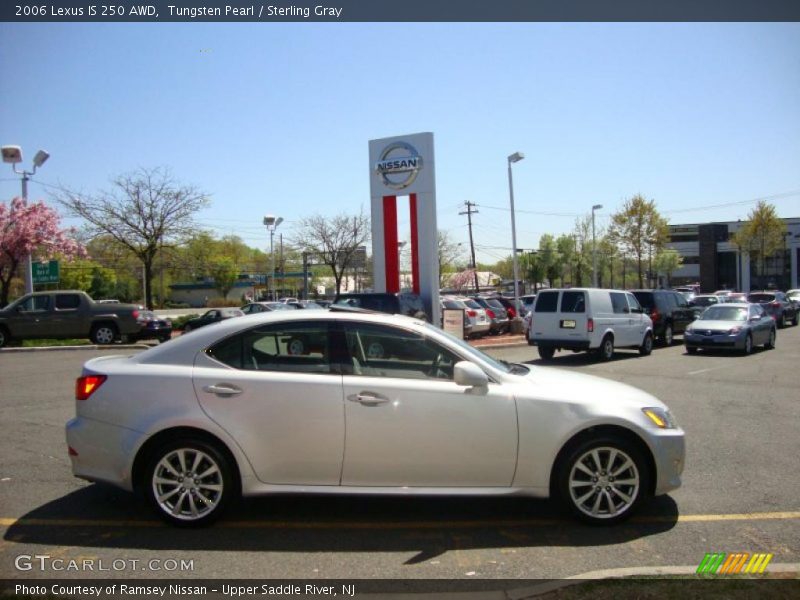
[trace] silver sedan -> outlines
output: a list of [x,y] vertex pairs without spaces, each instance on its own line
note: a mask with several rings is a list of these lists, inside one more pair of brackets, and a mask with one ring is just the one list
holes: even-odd
[[[650,496],[679,488],[684,462],[684,435],[663,403],[645,392],[614,381],[547,368],[499,362],[429,324],[411,318],[332,309],[313,311],[279,311],[226,320],[133,356],[102,357],[88,361],[76,383],[76,417],[67,423],[66,434],[74,476],[93,481],[105,481],[127,490],[141,490],[159,515],[175,525],[201,525],[215,520],[235,497],[285,493],[555,496],[577,517],[593,523],[614,523],[629,517]],[[380,344],[381,353],[368,351]]]
[[726,303],[709,306],[699,317],[686,328],[684,335],[684,343],[688,353],[693,354],[700,348],[720,350],[734,350],[750,354],[755,346],[762,345],[768,349],[774,348],[776,341],[776,323],[760,305],[747,303]]

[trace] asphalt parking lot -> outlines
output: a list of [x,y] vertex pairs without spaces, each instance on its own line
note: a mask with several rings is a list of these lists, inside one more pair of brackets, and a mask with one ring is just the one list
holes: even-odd
[[[685,355],[681,345],[656,349],[650,358],[623,351],[609,363],[596,363],[584,354],[558,353],[550,367],[595,374],[635,385],[665,400],[687,433],[688,454],[682,489],[657,499],[631,522],[610,529],[579,525],[547,502],[522,499],[288,497],[247,500],[213,528],[198,530],[179,530],[162,526],[139,500],[128,494],[72,478],[62,428],[73,413],[73,384],[84,360],[110,350],[65,350],[54,352],[0,352],[0,415],[4,427],[0,441],[0,578],[92,577],[293,578],[525,578],[562,578],[589,572],[630,567],[696,566],[707,552],[773,552],[775,564],[800,564],[800,478],[796,477],[799,451],[800,326],[779,331],[777,349],[747,356],[718,354]],[[54,571],[52,560],[103,560],[110,572]],[[499,358],[540,365],[535,348],[521,346],[489,350]],[[27,570],[17,557],[46,555],[52,558]],[[173,570],[171,561],[191,563],[191,568]]]

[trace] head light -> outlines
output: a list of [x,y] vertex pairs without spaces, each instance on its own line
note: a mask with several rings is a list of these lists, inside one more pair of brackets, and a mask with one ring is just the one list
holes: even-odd
[[656,407],[642,408],[643,413],[648,417],[651,422],[661,429],[673,429],[678,427],[673,417],[669,411]]

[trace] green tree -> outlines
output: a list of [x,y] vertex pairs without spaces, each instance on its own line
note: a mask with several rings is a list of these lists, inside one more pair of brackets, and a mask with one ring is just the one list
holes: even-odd
[[758,202],[748,216],[748,221],[744,223],[733,236],[733,242],[746,254],[756,261],[761,287],[765,284],[764,277],[766,273],[766,259],[774,254],[784,246],[787,229],[786,224],[778,217],[774,206],[762,200]]
[[439,271],[439,286],[443,286],[446,274],[458,271],[458,263],[463,259],[463,253],[461,244],[454,242],[447,231],[440,229],[437,233]]
[[641,195],[637,194],[625,202],[622,209],[613,215],[608,236],[621,250],[622,256],[631,255],[636,259],[639,287],[644,287],[644,261],[647,256],[651,259],[664,245],[668,239],[668,224],[659,214],[653,200],[647,200]]
[[655,269],[658,273],[666,273],[667,287],[671,287],[671,279],[672,273],[680,268],[683,263],[683,258],[678,251],[670,248],[663,250],[654,258],[653,265]]
[[222,298],[226,298],[228,294],[237,282],[239,274],[239,269],[232,259],[227,257],[219,257],[214,260],[210,267],[210,274],[214,281],[214,285],[218,292],[221,294]]
[[561,278],[561,286],[565,285],[565,277],[568,271],[569,280],[571,285],[575,285],[575,261],[576,253],[575,240],[572,235],[564,234],[557,238],[555,242],[558,253],[559,260],[561,264],[560,268]]
[[540,237],[538,251],[538,256],[548,282],[549,286],[554,287],[557,278],[562,278],[562,264],[555,239],[551,234],[545,234]]

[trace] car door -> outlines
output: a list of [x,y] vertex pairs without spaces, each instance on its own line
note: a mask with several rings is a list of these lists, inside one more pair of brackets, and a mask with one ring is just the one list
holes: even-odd
[[693,321],[693,315],[688,303],[682,294],[671,292],[670,295],[674,304],[673,311],[673,326],[674,333],[683,333],[688,325]]
[[15,305],[15,312],[10,313],[8,324],[11,334],[21,339],[27,338],[44,337],[50,331],[49,320],[52,313],[51,299],[49,295],[28,296]]
[[[61,337],[79,337],[88,335],[91,328],[90,318],[87,312],[81,310],[81,295],[72,293],[57,293],[54,297],[54,310],[52,316],[52,326],[54,333]],[[109,307],[109,314],[114,312],[113,305]]]
[[269,484],[325,485],[337,486],[340,481],[345,438],[342,378],[330,357],[331,347],[328,321],[315,320],[306,322],[275,323],[254,328],[223,340],[196,357],[193,379],[195,393],[205,413],[232,436],[247,456],[259,480]]
[[[453,367],[461,358],[443,345],[418,333],[393,326],[343,322],[346,344],[353,367],[343,376],[345,402],[346,438],[342,485],[356,486],[465,487],[494,487],[511,485],[515,470],[518,432],[515,400],[499,384],[490,382],[486,388],[478,389],[456,385],[453,379]],[[371,358],[365,350],[376,342],[386,349],[396,349],[379,358]]]

